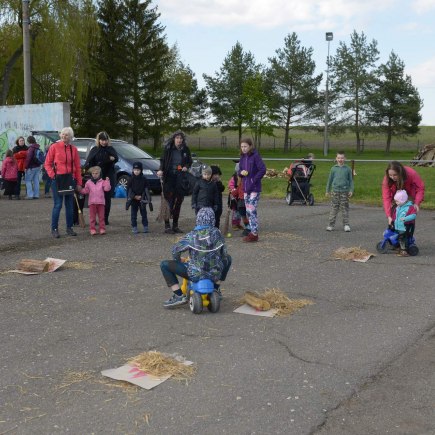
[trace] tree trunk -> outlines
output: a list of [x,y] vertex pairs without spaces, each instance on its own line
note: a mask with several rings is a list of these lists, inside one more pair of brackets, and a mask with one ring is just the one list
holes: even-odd
[[15,64],[22,54],[23,50],[22,44],[13,54],[5,66],[2,81],[2,89],[1,100],[0,105],[6,105],[6,102],[9,91],[10,83],[10,78],[12,70]]

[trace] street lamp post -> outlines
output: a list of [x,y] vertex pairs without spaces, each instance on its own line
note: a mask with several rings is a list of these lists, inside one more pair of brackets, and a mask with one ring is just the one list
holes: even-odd
[[329,61],[330,43],[333,39],[333,32],[326,32],[325,36],[328,43],[327,63],[326,80],[325,104],[325,109],[324,132],[324,144],[323,151],[324,157],[328,155],[329,148],[328,127],[328,108],[329,74]]
[[30,47],[30,42],[29,27],[30,23],[29,10],[29,6],[30,0],[23,0],[22,3],[23,42],[23,58],[24,80],[24,104],[32,104],[31,80]]

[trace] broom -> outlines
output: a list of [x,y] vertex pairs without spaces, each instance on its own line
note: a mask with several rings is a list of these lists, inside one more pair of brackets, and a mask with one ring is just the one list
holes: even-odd
[[85,222],[84,217],[79,205],[78,200],[76,193],[74,193],[74,196],[76,203],[78,211],[78,216],[79,224],[81,228],[85,228]]
[[164,196],[163,187],[163,180],[161,180],[161,200],[159,213],[156,219],[157,222],[161,222],[169,220],[171,215],[168,202],[167,201]]
[[231,208],[228,208],[226,214],[224,223],[223,232],[224,236],[229,238],[232,237],[231,231],[230,233],[229,230],[229,224],[231,212]]

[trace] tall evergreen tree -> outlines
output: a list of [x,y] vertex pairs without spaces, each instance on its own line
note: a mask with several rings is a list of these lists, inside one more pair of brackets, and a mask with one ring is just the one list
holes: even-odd
[[259,70],[259,66],[255,64],[254,56],[249,52],[245,53],[241,44],[238,41],[224,60],[219,72],[213,77],[203,74],[206,86],[211,101],[210,105],[211,111],[215,118],[214,124],[221,126],[221,131],[237,130],[240,142],[246,120],[244,114],[244,107],[246,104],[246,99],[244,93],[244,87],[247,79],[254,76]]
[[379,57],[379,52],[377,48],[377,41],[373,40],[369,44],[363,32],[359,35],[355,30],[351,36],[351,41],[348,47],[344,42],[340,42],[335,56],[330,59],[330,79],[332,115],[335,116],[336,122],[349,128],[356,133],[356,149],[357,153],[361,152],[361,138],[364,133],[372,130],[370,123],[368,100],[375,80],[376,63]]
[[273,85],[273,93],[277,110],[278,120],[279,127],[283,129],[285,133],[284,138],[284,149],[287,150],[289,141],[289,135],[290,129],[294,126],[306,126],[310,124],[316,119],[318,115],[317,111],[319,106],[318,87],[322,79],[322,74],[314,75],[315,69],[315,63],[312,57],[314,49],[302,47],[296,33],[292,33],[285,37],[283,48],[276,50],[276,57],[269,58],[270,66],[270,75]]
[[423,104],[417,89],[412,84],[411,77],[404,73],[405,65],[403,61],[398,57],[396,53],[391,52],[388,60],[385,64],[381,64],[378,69],[378,79],[375,87],[368,101],[371,107],[370,116],[372,122],[379,126],[380,131],[386,135],[386,145],[385,152],[390,153],[391,142],[394,137],[403,137],[417,134],[419,130],[419,125],[422,118],[420,112]]

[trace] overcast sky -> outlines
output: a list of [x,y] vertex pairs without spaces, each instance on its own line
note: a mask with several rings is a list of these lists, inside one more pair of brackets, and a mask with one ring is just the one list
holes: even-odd
[[250,51],[258,63],[267,64],[267,58],[275,55],[275,50],[283,47],[285,35],[296,32],[303,46],[313,48],[317,72],[325,72],[328,47],[324,32],[333,32],[335,38],[330,44],[330,55],[334,54],[340,40],[349,43],[351,33],[355,30],[359,33],[364,32],[368,40],[377,40],[381,61],[386,62],[392,50],[404,61],[407,74],[411,75],[413,84],[417,87],[424,103],[422,124],[435,126],[435,0],[249,0],[153,0],[160,14],[160,22],[166,27],[165,32],[169,45],[177,43],[182,61],[192,68],[201,87],[205,85],[201,74],[214,75],[220,68],[224,59],[237,41],[242,44],[244,51]]

